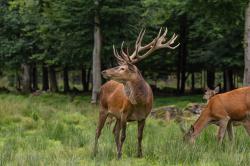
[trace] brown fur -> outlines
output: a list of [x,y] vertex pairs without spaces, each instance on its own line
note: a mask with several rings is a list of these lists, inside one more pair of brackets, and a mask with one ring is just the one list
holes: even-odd
[[173,46],[174,43],[178,36],[174,34],[169,40],[166,39],[167,27],[163,33],[161,28],[156,38],[148,44],[144,46],[141,45],[145,30],[141,31],[138,36],[135,44],[135,48],[134,52],[130,55],[123,50],[124,42],[122,43],[121,48],[120,55],[113,45],[113,52],[116,58],[119,65],[118,67],[113,68],[103,71],[102,74],[104,78],[108,78],[114,80],[108,82],[101,87],[100,100],[100,105],[99,120],[96,132],[94,151],[94,154],[96,154],[97,150],[98,139],[101,133],[103,127],[108,116],[112,116],[116,118],[116,123],[113,132],[115,136],[115,142],[116,142],[118,158],[120,158],[122,153],[122,147],[126,137],[126,125],[128,121],[138,121],[138,149],[137,153],[138,157],[142,157],[142,150],[141,145],[143,134],[143,130],[145,125],[145,121],[150,112],[151,112],[153,100],[153,95],[150,86],[146,83],[141,74],[137,68],[134,64],[138,62],[147,57],[155,51],[159,49],[165,48],[174,49],[180,45]]
[[[220,88],[218,85],[216,88],[212,90],[212,89],[207,88],[203,97],[203,99],[207,100],[207,104],[208,104],[210,99],[214,96],[220,92]],[[230,119],[227,125],[227,130],[226,130],[228,134],[229,140],[232,141],[234,137],[233,128],[233,124],[234,124],[236,123],[231,120]],[[216,122],[212,123],[219,126],[219,123]]]
[[219,126],[218,136],[218,141],[221,143],[224,137],[225,132],[227,128],[229,128],[228,124],[231,120],[232,121],[242,122],[248,134],[250,135],[250,117],[249,119],[250,111],[250,87],[244,87],[232,91],[216,95],[210,99],[207,106],[202,112],[200,116],[194,124],[186,134],[185,133],[184,139],[190,141],[190,142],[194,142],[195,138],[199,135],[203,128],[210,123],[217,123]]
[[[121,155],[122,146],[126,136],[126,125],[127,121],[138,121],[138,156],[141,157],[142,155],[141,145],[143,130],[145,124],[145,120],[151,111],[152,107],[153,99],[153,95],[150,87],[143,78],[140,73],[136,66],[130,66],[123,65],[122,67],[127,69],[119,73],[119,68],[114,68],[106,70],[103,74],[106,77],[108,77],[117,81],[110,80],[101,87],[100,98],[100,106],[99,121],[96,133],[95,154],[97,150],[97,142],[106,119],[108,115],[116,118],[116,123],[113,131],[117,147],[118,159]],[[125,75],[129,75],[129,77],[123,76]]]

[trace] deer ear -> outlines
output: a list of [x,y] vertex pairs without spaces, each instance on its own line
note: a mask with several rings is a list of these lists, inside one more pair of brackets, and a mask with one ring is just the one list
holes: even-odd
[[127,61],[128,68],[133,71],[135,71],[136,70],[134,65],[132,63],[128,63]]
[[124,62],[123,62],[119,60],[117,60],[117,62],[119,66],[124,65]]
[[205,92],[208,91],[212,90],[208,87],[206,87],[205,90]]
[[218,85],[214,90],[214,94],[216,94],[220,92],[220,87]]

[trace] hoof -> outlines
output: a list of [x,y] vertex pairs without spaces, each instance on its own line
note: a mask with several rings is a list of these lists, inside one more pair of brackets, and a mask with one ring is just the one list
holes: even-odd
[[118,153],[117,158],[119,161],[121,158],[122,154],[120,153]]

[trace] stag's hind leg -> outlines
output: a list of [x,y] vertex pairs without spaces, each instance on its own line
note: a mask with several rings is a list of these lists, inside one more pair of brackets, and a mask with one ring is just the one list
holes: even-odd
[[108,115],[106,112],[102,111],[99,113],[99,119],[96,131],[95,140],[94,149],[94,153],[93,151],[94,157],[97,153],[98,140],[101,134],[102,129],[104,125]]
[[229,120],[231,119],[227,116],[228,117],[224,117],[226,118],[220,120],[219,123],[219,128],[217,138],[219,143],[221,144],[225,135],[225,134]]
[[138,149],[137,153],[137,157],[142,157],[142,144],[141,146],[142,142],[143,135],[143,131],[145,124],[145,118],[144,120],[138,121],[138,147],[137,151]]

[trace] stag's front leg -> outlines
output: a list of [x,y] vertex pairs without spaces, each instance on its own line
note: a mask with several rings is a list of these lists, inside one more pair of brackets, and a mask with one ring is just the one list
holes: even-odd
[[102,112],[99,113],[99,119],[96,131],[95,142],[93,151],[93,155],[96,156],[98,148],[97,145],[98,147],[98,140],[101,134],[101,132],[107,118],[107,114],[106,113],[102,111]]
[[127,121],[127,117],[124,113],[121,117],[121,123],[120,121],[121,127],[121,134],[119,146],[118,151],[118,159],[120,159],[122,155],[122,150],[123,144],[125,140],[126,136],[126,129]]
[[120,137],[120,133],[121,127],[120,126],[121,124],[119,119],[117,119],[113,130],[113,133],[115,137],[116,146],[117,148],[117,153],[119,151]]
[[227,127],[228,123],[230,119],[231,118],[227,117],[225,118],[220,120],[219,123],[219,128],[217,138],[219,143],[221,144],[225,135],[225,134]]
[[144,120],[138,121],[138,147],[137,151],[138,149],[137,153],[137,157],[142,157],[142,144],[141,146],[142,142],[143,135],[143,131],[145,124],[145,118]]

